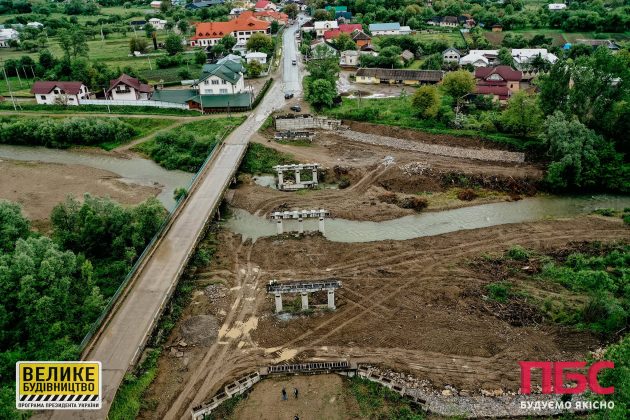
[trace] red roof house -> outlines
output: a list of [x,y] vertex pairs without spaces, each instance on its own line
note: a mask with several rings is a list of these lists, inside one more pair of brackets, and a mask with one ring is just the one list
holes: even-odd
[[252,34],[258,32],[266,34],[270,33],[270,22],[254,17],[252,13],[243,12],[238,17],[226,22],[205,22],[196,24],[195,34],[191,39],[191,46],[212,46],[217,44],[225,35],[233,35],[237,40],[237,44],[245,44]]
[[148,100],[153,88],[149,85],[141,83],[137,78],[134,78],[126,74],[122,74],[119,78],[110,81],[110,87],[106,93],[107,98],[115,100]]
[[255,5],[254,7],[256,11],[272,10],[276,10],[276,5],[273,3],[269,1],[265,0],[259,0]]
[[81,99],[89,99],[89,90],[82,82],[76,81],[36,81],[33,85],[31,91],[34,95],[38,104],[48,104],[79,105]]
[[345,33],[351,35],[356,31],[362,31],[362,24],[340,24],[337,29],[332,29],[324,32],[324,38],[327,40],[336,39],[341,33]]
[[475,93],[480,94],[492,94],[500,100],[506,100],[514,93],[520,90],[520,82],[523,78],[522,72],[511,68],[510,66],[499,66],[495,67],[480,67],[475,70],[476,88]]

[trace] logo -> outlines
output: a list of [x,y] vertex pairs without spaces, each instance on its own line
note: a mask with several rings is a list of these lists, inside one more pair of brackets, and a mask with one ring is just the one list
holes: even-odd
[[101,376],[102,370],[100,362],[16,362],[16,408],[21,409],[100,409],[102,404],[102,387]]
[[[542,373],[542,394],[580,394],[584,392],[588,389],[595,394],[606,395],[614,393],[614,387],[603,387],[599,384],[597,376],[602,369],[614,369],[614,362],[610,361],[599,361],[592,364],[588,369],[586,374],[574,371],[577,370],[585,370],[587,363],[583,361],[563,361],[559,362],[541,361],[519,361],[521,372],[521,394],[531,394],[531,371],[534,369],[541,369]],[[566,386],[565,380],[572,382],[573,386]]]

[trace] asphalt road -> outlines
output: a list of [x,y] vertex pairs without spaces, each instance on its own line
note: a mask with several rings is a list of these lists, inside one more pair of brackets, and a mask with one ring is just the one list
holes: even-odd
[[80,418],[105,419],[108,411],[125,374],[141,352],[159,314],[166,303],[192,253],[205,225],[221,202],[224,192],[234,175],[252,134],[256,132],[271,113],[284,105],[284,89],[288,87],[298,95],[301,91],[300,79],[297,67],[290,63],[296,56],[295,25],[285,29],[283,43],[283,83],[275,82],[256,110],[224,141],[213,160],[199,177],[196,186],[165,235],[133,282],[113,313],[105,329],[96,338],[83,359],[103,362],[103,406],[102,410],[82,411],[59,410],[41,415],[58,419]]

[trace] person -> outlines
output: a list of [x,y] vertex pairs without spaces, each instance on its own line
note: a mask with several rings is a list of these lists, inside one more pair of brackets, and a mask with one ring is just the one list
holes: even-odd
[[299,420],[299,416],[297,415],[295,415],[294,418],[294,420]]
[[294,388],[294,391],[293,391],[295,399],[299,398],[298,397],[298,389],[296,388]]
[[282,391],[282,401],[287,400],[287,393],[285,388],[283,386]]

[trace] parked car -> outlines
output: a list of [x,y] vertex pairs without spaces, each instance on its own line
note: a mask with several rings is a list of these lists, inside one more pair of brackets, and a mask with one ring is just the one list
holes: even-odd
[[292,60],[292,65],[296,65],[297,64],[297,60],[295,59]]
[[293,105],[295,106],[291,106],[290,109],[295,112],[301,112],[301,107],[298,105]]
[[284,98],[288,100],[289,99],[293,98],[294,96],[294,94],[292,93],[285,93]]

